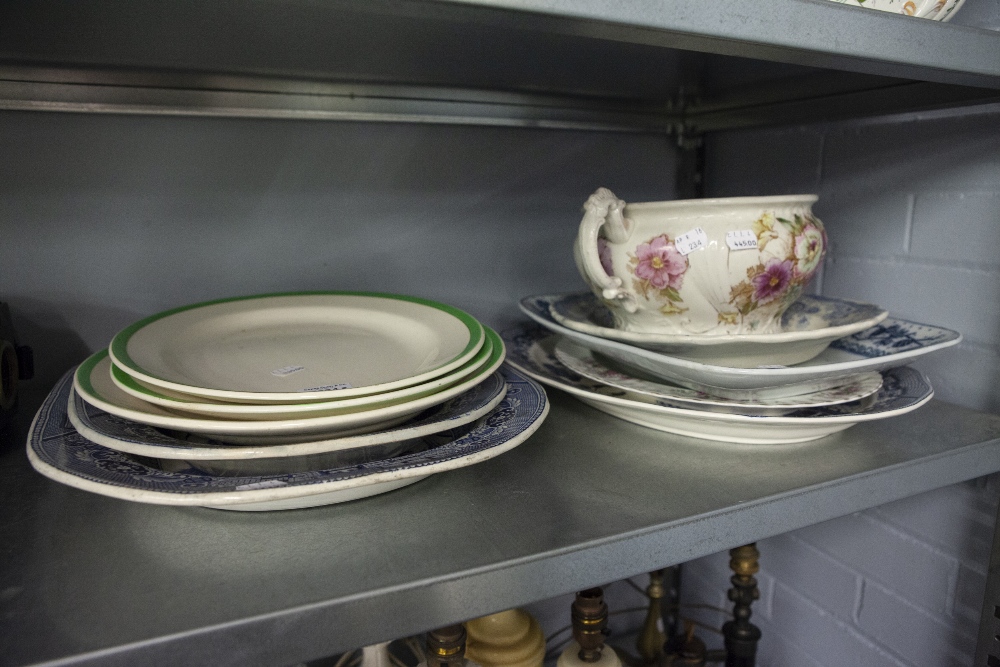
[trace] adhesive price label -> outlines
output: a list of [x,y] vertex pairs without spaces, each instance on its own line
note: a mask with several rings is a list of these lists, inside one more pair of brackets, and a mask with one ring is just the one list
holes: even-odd
[[266,481],[256,482],[236,486],[234,490],[241,491],[283,487],[288,485],[287,481],[277,480],[264,480]]
[[726,237],[727,246],[732,250],[758,249],[756,234],[751,229],[740,230],[727,232]]
[[303,366],[290,365],[288,366],[273,370],[271,374],[278,377],[284,377],[290,375],[299,371],[304,370]]
[[708,241],[707,235],[701,227],[697,227],[675,238],[674,243],[677,250],[683,255],[687,255],[700,248],[707,247]]

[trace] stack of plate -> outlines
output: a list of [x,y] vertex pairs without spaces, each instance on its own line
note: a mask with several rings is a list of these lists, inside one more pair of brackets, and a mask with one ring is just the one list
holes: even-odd
[[910,412],[930,400],[934,392],[925,376],[906,365],[918,357],[957,344],[962,337],[955,331],[893,318],[878,306],[825,297],[803,296],[783,316],[781,334],[717,336],[639,334],[614,328],[610,313],[593,294],[531,296],[521,301],[521,309],[537,324],[523,323],[504,332],[509,364],[541,382],[566,391],[599,410],[651,428],[704,439],[753,444],[781,444],[814,440],[864,421],[881,419]]
[[35,417],[28,443],[28,455],[36,470],[63,483],[106,495],[143,502],[253,510],[305,507],[361,498],[410,484],[436,472],[462,467],[496,456],[524,441],[540,424],[549,410],[543,389],[513,369],[501,368],[506,352],[499,336],[462,311],[440,303],[398,295],[338,292],[265,295],[201,303],[168,311],[138,321],[115,336],[108,349],[93,355],[58,384]]

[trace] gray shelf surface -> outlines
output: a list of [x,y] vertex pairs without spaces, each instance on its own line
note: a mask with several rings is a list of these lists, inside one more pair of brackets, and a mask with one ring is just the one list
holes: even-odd
[[[993,102],[1000,98],[1000,32],[851,7],[826,0],[770,0],[766,12],[743,0],[371,0],[361,3],[344,0],[220,0],[210,3],[182,0],[165,4],[147,0],[21,0],[0,4],[0,109],[506,125],[613,131],[667,132],[689,117],[703,131],[767,122],[827,120]],[[691,100],[692,85],[701,91]]]
[[142,505],[84,493],[49,481],[30,470],[20,442],[9,443],[0,459],[0,532],[3,536],[0,575],[0,663],[14,665],[39,663],[89,665],[286,665],[401,636],[660,568],[925,491],[1000,470],[1000,418],[935,401],[910,415],[862,425],[815,442],[791,446],[743,446],[712,443],[657,432],[614,419],[553,390],[551,415],[536,435],[511,452],[483,464],[429,478],[413,486],[353,503],[294,511],[254,513]]

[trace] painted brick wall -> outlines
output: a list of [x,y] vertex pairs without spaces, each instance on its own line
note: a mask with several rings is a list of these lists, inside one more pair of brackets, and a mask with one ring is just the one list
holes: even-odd
[[[961,345],[919,364],[932,380],[939,398],[981,410],[1000,411],[1000,162],[1000,107],[819,126],[760,130],[718,135],[708,145],[709,196],[759,195],[816,192],[821,198],[814,210],[826,225],[832,244],[819,287],[822,293],[880,303],[897,316],[955,328],[966,336]],[[1000,485],[995,475],[956,485],[759,542],[761,598],[753,619],[763,630],[758,663],[763,666],[944,666],[972,665]],[[725,606],[729,554],[717,554],[686,565],[684,602]],[[724,620],[718,613],[698,609],[689,613],[717,627]],[[710,645],[721,645],[721,638],[705,634]]]

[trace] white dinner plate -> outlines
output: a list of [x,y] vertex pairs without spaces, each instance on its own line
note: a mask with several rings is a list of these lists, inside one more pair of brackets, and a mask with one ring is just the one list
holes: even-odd
[[696,438],[744,444],[788,444],[814,440],[848,428],[860,422],[884,419],[904,414],[916,409],[930,400],[934,393],[927,379],[915,369],[904,367],[892,369],[883,374],[884,383],[874,400],[803,410],[784,416],[751,416],[678,408],[651,397],[610,387],[581,376],[562,365],[555,356],[554,349],[559,337],[536,325],[525,323],[504,331],[503,338],[508,347],[508,363],[539,382],[566,391],[592,407],[625,420],[658,430]]
[[846,377],[869,371],[880,371],[910,363],[919,357],[957,344],[962,338],[960,334],[951,330],[889,317],[874,327],[835,341],[817,357],[798,365],[783,367],[741,368],[713,365],[674,357],[569,329],[556,322],[549,313],[549,300],[545,297],[530,297],[520,301],[522,311],[542,326],[612,359],[615,363],[647,373],[659,379],[721,397],[744,401],[772,399],[817,392],[843,384]]
[[79,433],[93,442],[118,451],[157,459],[186,461],[194,467],[218,474],[272,474],[335,467],[387,457],[395,449],[408,446],[407,442],[466,425],[489,413],[505,396],[506,386],[501,374],[495,371],[489,378],[464,393],[441,404],[427,409],[412,419],[396,427],[367,434],[319,441],[250,447],[228,445],[182,432],[166,431],[116,416],[88,404],[72,391],[67,412],[70,422]]
[[606,364],[592,351],[566,338],[560,337],[555,347],[555,356],[566,367],[582,376],[603,384],[639,394],[644,394],[678,407],[687,407],[693,409],[751,415],[782,415],[798,410],[858,401],[876,393],[882,385],[882,376],[876,372],[867,372],[849,378],[847,383],[838,387],[799,396],[757,401],[741,401],[712,396],[703,392],[644,379],[615,369]]
[[827,297],[804,295],[791,305],[782,317],[782,332],[767,334],[739,334],[713,335],[636,333],[615,328],[612,313],[594,294],[590,292],[539,296],[534,299],[548,302],[550,313],[555,320],[567,328],[595,336],[625,343],[672,356],[722,366],[751,368],[763,365],[790,365],[806,361],[820,354],[832,341],[875,326],[889,315],[887,311],[875,305]]
[[542,388],[513,369],[505,367],[500,370],[509,390],[497,407],[472,424],[452,430],[450,441],[423,451],[354,466],[288,474],[244,477],[217,476],[194,470],[166,472],[144,458],[106,448],[83,437],[69,423],[66,410],[73,382],[69,373],[53,389],[33,420],[27,444],[27,455],[34,469],[53,480],[83,490],[135,502],[254,511],[302,508],[337,503],[378,494],[413,483],[430,475],[472,465],[507,452],[528,438],[540,426],[548,412],[548,401]]
[[177,392],[217,400],[245,403],[303,402],[340,399],[383,392],[421,383],[460,367],[475,355],[484,342],[483,326],[463,311],[434,301],[399,295],[344,292],[320,292],[252,296],[201,303],[169,310],[138,321],[114,336],[109,349],[114,363],[131,376],[147,384]]
[[256,420],[278,420],[326,416],[366,411],[391,406],[434,394],[458,383],[472,375],[489,360],[492,350],[492,341],[487,339],[474,357],[464,365],[453,371],[419,384],[373,395],[306,403],[254,404],[218,403],[148,386],[136,380],[113,364],[110,369],[111,379],[120,390],[143,401],[163,407],[180,414],[225,419]]
[[384,429],[396,425],[427,408],[459,395],[488,378],[501,365],[505,353],[502,342],[494,331],[486,329],[493,346],[489,360],[472,375],[461,382],[429,396],[383,408],[347,414],[282,420],[228,420],[182,416],[160,407],[140,400],[120,390],[112,381],[110,375],[111,361],[106,351],[99,352],[81,364],[74,375],[74,390],[87,403],[114,415],[156,427],[201,434],[226,442],[249,445],[280,444],[347,436]]

